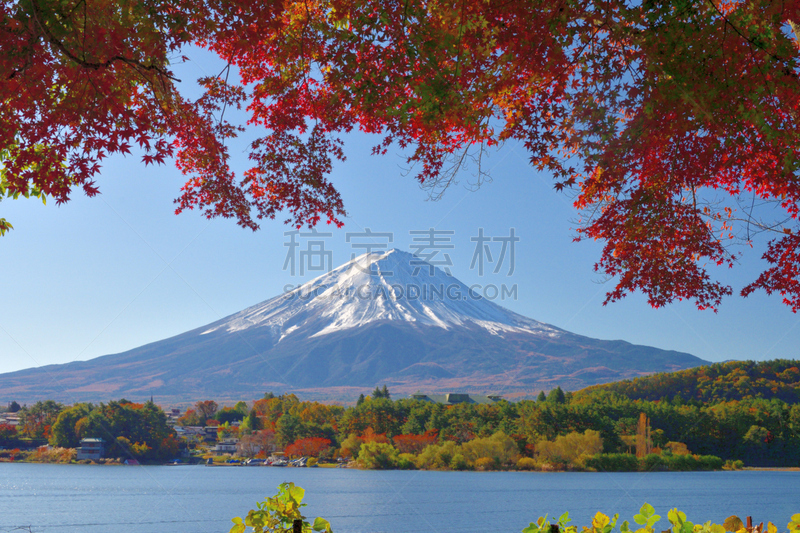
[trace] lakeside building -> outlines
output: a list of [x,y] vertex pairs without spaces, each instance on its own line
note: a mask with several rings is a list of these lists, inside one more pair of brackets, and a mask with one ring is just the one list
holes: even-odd
[[202,426],[176,426],[173,428],[177,436],[182,437],[188,437],[193,436],[202,439],[204,439],[206,435],[205,428]]
[[169,410],[165,410],[167,424],[171,426],[175,426],[178,420],[182,415],[180,408],[172,408]]
[[463,393],[427,394],[418,391],[410,396],[412,399],[447,405],[464,403],[485,404],[493,404],[498,402],[503,399],[501,395],[479,395]]
[[237,444],[239,443],[239,439],[233,438],[225,438],[218,442],[215,447],[211,450],[215,455],[234,454],[237,450]]
[[100,438],[85,438],[80,441],[81,446],[76,449],[77,453],[77,460],[97,460],[103,457],[104,453],[104,440]]
[[0,424],[7,424],[16,427],[19,425],[19,415],[16,413],[2,413],[0,416]]

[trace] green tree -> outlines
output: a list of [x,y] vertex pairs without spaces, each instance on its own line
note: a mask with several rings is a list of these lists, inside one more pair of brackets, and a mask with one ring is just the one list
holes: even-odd
[[547,397],[547,400],[549,403],[562,404],[566,403],[566,398],[564,393],[560,386],[555,387],[557,388],[551,390]]
[[296,416],[289,414],[283,414],[278,420],[276,424],[276,440],[280,446],[286,446],[306,436],[303,426],[302,420]]
[[178,444],[173,431],[166,423],[166,414],[151,401],[141,404],[122,399],[118,401],[110,401],[106,404],[101,403],[94,408],[87,417],[81,419],[81,437],[102,438],[106,443],[106,456],[127,457],[131,456],[144,459],[162,459],[173,457],[177,452]]
[[[247,416],[246,403],[244,412],[236,407],[232,408],[226,407],[216,412],[214,418],[222,424],[225,423],[232,423],[237,421],[241,421]],[[239,402],[243,404],[245,402]]]
[[453,441],[446,441],[438,445],[429,445],[420,453],[417,459],[417,464],[418,468],[429,469],[449,469],[452,464],[453,458],[461,454],[463,458],[462,447]]
[[256,409],[252,408],[246,417],[242,421],[240,428],[252,431],[259,431],[264,429],[263,421],[258,415]]
[[68,448],[75,448],[79,446],[81,437],[78,422],[88,416],[92,412],[93,408],[92,404],[79,403],[65,409],[60,413],[51,428],[50,444],[54,446]]
[[415,410],[408,413],[407,418],[401,429],[401,434],[407,435],[412,434],[418,435],[425,433],[425,415]]
[[769,437],[770,433],[766,428],[756,425],[752,425],[742,439],[747,444],[753,446],[762,447]]
[[515,463],[519,455],[519,451],[516,442],[504,433],[500,431],[489,437],[483,438],[477,438],[461,445],[464,457],[471,463],[475,463],[478,459],[486,457],[493,459],[496,466],[507,466]]
[[400,433],[406,414],[400,403],[380,398],[367,401],[360,405],[347,410],[341,418],[338,427],[339,434],[344,438],[351,433],[362,435],[370,426],[376,434],[384,433],[391,437]]
[[566,435],[559,436],[553,441],[539,441],[536,445],[536,452],[540,458],[549,462],[553,462],[571,464],[577,464],[579,459],[587,457],[601,453],[603,449],[603,443],[599,432],[588,429],[584,433],[572,432]]
[[342,440],[341,445],[341,452],[343,456],[349,456],[353,458],[357,458],[361,447],[364,441],[354,433],[348,436],[347,438]]
[[364,468],[371,469],[391,469],[396,467],[399,455],[398,451],[392,444],[376,442],[365,442],[359,450],[358,461]]

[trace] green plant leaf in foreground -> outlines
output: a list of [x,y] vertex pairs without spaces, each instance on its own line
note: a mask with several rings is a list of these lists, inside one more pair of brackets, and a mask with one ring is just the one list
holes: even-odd
[[[302,503],[305,493],[304,489],[290,482],[279,485],[277,494],[257,503],[257,509],[250,510],[244,520],[238,516],[232,519],[233,525],[229,533],[246,533],[248,527],[252,528],[252,533],[292,533],[294,520],[301,520],[303,533],[321,532],[332,533],[330,522],[318,516],[310,525],[299,510],[307,504]],[[686,514],[675,508],[668,511],[667,517],[671,524],[673,533],[778,533],[777,527],[769,521],[766,528],[762,524],[748,530],[740,518],[733,516],[728,517],[722,525],[713,523],[709,521],[696,525],[687,520]],[[634,517],[634,521],[643,527],[635,531],[631,530],[627,521],[620,523],[619,533],[653,533],[653,527],[660,519],[652,505],[645,503]],[[560,533],[578,533],[578,527],[570,525],[569,512],[564,512],[555,524],[548,523],[547,514],[523,529],[521,533],[551,533],[553,525],[558,526]],[[598,511],[592,519],[591,527],[583,527],[582,533],[612,533],[617,523],[619,515],[608,516]],[[789,533],[800,533],[800,513],[792,516],[788,525]]]
[[330,522],[321,518],[316,518],[312,526],[306,521],[304,516],[300,513],[300,509],[306,505],[302,501],[305,491],[300,487],[290,482],[279,485],[276,496],[266,498],[264,502],[257,502],[257,509],[249,511],[244,521],[238,517],[232,519],[234,526],[230,529],[230,533],[245,533],[247,527],[251,527],[254,533],[291,533],[293,529],[294,520],[302,520],[302,533],[309,533],[313,531],[321,531],[327,533],[332,533]]
[[314,521],[312,528],[315,531],[323,531],[328,533],[332,532],[330,523],[326,520],[318,516]]
[[547,521],[547,515],[543,516],[545,517],[541,517],[535,522],[531,522],[527,527],[522,530],[522,533],[549,533],[550,525]]
[[740,530],[744,528],[744,524],[742,520],[737,516],[733,515],[725,519],[723,525],[726,531],[731,532],[735,532]]
[[634,515],[634,521],[638,524],[645,526],[647,528],[651,528],[660,520],[661,516],[656,514],[655,515],[655,510],[651,504],[645,503],[640,509],[639,514]]

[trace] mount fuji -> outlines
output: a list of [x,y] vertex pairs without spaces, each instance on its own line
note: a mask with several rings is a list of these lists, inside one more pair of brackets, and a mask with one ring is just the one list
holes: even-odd
[[581,336],[512,312],[479,295],[453,277],[406,252],[393,250],[365,254],[299,287],[203,327],[122,353],[85,361],[29,369],[0,375],[1,400],[31,401],[49,398],[68,402],[157,397],[160,402],[181,403],[207,398],[220,400],[259,397],[266,391],[291,391],[320,400],[350,399],[384,382],[394,393],[427,392],[500,393],[510,397],[532,395],[559,385],[566,390],[663,371],[672,371],[708,363],[689,354]]

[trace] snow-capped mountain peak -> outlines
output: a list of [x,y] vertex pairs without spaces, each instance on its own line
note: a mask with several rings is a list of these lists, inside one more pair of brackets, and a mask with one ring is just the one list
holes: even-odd
[[106,401],[110,394],[138,399],[157,395],[162,402],[182,403],[210,397],[229,400],[259,397],[265,390],[301,392],[315,398],[354,400],[355,391],[368,391],[377,384],[388,383],[395,395],[421,390],[440,394],[457,391],[484,393],[501,391],[531,394],[558,384],[568,390],[604,382],[701,365],[706,362],[689,354],[581,336],[520,316],[470,292],[464,284],[406,252],[391,250],[366,254],[287,293],[210,324],[124,352],[64,365],[56,373],[49,367],[31,369],[0,376],[0,389],[28,402],[45,396],[61,401]]
[[291,335],[319,336],[380,321],[391,321],[444,328],[473,325],[497,334],[507,331],[527,332],[547,336],[559,336],[563,330],[527,318],[507,310],[480,296],[458,280],[410,253],[395,249],[385,251],[366,253],[333,270],[286,293],[251,307],[211,325],[204,333],[222,330],[231,332],[257,327],[270,328],[277,341]]

